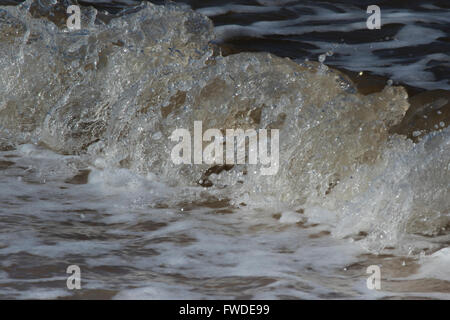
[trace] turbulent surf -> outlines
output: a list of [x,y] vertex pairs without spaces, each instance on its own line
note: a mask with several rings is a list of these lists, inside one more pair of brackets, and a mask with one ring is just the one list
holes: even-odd
[[[224,275],[236,286],[249,281],[248,295],[255,297],[332,297],[331,291],[342,290],[342,296],[355,296],[362,290],[357,283],[353,289],[343,286],[341,269],[376,258],[371,254],[382,254],[417,265],[404,276],[417,277],[417,269],[426,270],[431,260],[447,260],[450,237],[450,199],[448,195],[450,176],[450,132],[447,123],[441,121],[414,141],[396,129],[404,120],[410,106],[406,89],[389,83],[379,92],[363,94],[347,75],[320,62],[294,61],[267,53],[240,53],[224,56],[216,43],[213,24],[207,17],[179,4],[156,5],[145,3],[117,14],[98,11],[92,7],[81,7],[81,30],[67,30],[64,8],[27,1],[17,6],[1,7],[0,12],[0,161],[2,191],[0,252],[6,283],[25,276],[10,271],[16,260],[34,261],[23,252],[41,257],[81,259],[92,274],[89,284],[94,293],[119,297],[140,296],[149,297],[208,296],[207,286],[216,288],[218,297],[237,296],[236,292],[225,284]],[[204,129],[279,129],[279,171],[273,175],[260,175],[260,165],[175,164],[171,159],[171,151],[176,143],[169,138],[177,128],[192,129],[195,121],[202,121]],[[138,269],[148,270],[148,287],[127,286],[138,271],[127,270],[126,259],[116,253],[129,251]],[[128,280],[118,285],[94,276],[109,263]],[[445,263],[436,261],[438,292],[448,293],[448,269]],[[335,275],[331,286],[317,279],[330,267]],[[248,269],[260,263],[265,253],[270,257],[266,267],[250,275]],[[28,241],[5,237],[7,230],[24,232]],[[38,292],[45,297],[66,295],[54,286],[53,292],[45,293],[40,282]],[[25,296],[19,287],[1,289],[0,294]],[[204,283],[202,290],[184,277],[189,275]],[[339,252],[347,252],[347,258],[330,261]],[[29,234],[25,231],[38,222],[42,225]],[[180,284],[173,283],[174,272],[181,274]],[[222,247],[230,241],[236,245],[228,250]],[[163,280],[149,281],[157,275],[165,274]],[[56,270],[47,281],[59,279]],[[83,244],[77,249],[70,249],[74,242]],[[211,261],[223,251],[223,257],[217,261]],[[108,232],[103,240],[100,236],[101,230]],[[62,222],[69,218],[71,228]],[[127,238],[134,244],[127,248]]]

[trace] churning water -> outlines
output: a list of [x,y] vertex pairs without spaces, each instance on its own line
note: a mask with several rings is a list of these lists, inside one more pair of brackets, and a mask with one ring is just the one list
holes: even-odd
[[[202,7],[198,2],[154,4],[131,1],[98,1],[96,7],[82,6],[80,30],[70,31],[66,28],[68,2],[28,0],[20,5],[0,7],[0,298],[149,298],[153,299],[218,298],[450,298],[450,196],[450,154],[448,52],[448,6],[438,3],[419,4],[409,9],[387,8],[379,41],[366,37],[364,10],[361,19],[358,7],[335,2],[251,1],[222,5],[218,1]],[[176,143],[169,138],[179,127],[193,131],[194,121],[202,121],[204,129],[279,129],[279,169],[275,175],[260,175],[261,165],[174,164],[170,155]],[[406,89],[389,82],[365,92],[351,72],[368,72],[377,78],[363,80],[375,83],[385,76],[409,85]],[[66,268],[76,264],[81,270],[81,290],[68,290]],[[381,290],[370,290],[366,285],[368,266],[379,265],[381,272]],[[346,74],[328,67],[327,63],[347,70]],[[316,62],[318,55],[333,50]],[[401,53],[411,49],[412,56]]]

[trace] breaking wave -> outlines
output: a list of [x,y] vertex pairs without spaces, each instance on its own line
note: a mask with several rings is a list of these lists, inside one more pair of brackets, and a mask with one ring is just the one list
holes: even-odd
[[[370,250],[378,251],[393,247],[401,252],[417,253],[422,249],[438,248],[448,243],[450,223],[448,188],[450,177],[450,132],[445,122],[415,142],[402,135],[393,134],[391,128],[400,123],[409,107],[408,96],[404,88],[388,85],[380,92],[367,95],[359,93],[350,79],[322,63],[306,62],[299,63],[267,53],[241,53],[223,57],[218,47],[212,43],[215,37],[212,23],[207,17],[176,4],[161,6],[146,3],[117,15],[102,13],[91,7],[82,7],[82,30],[68,31],[59,5],[44,8],[30,0],[18,6],[0,8],[0,147],[4,150],[26,143],[39,144],[62,154],[83,155],[89,165],[98,170],[124,168],[141,175],[153,174],[170,186],[193,186],[208,179],[207,192],[238,207],[247,206],[258,208],[285,207],[310,220],[329,225],[334,236],[361,239],[361,244]],[[236,165],[231,168],[207,165],[174,165],[169,155],[175,143],[169,139],[176,128],[193,128],[194,121],[202,121],[205,128],[279,129],[279,172],[272,176],[263,176],[255,165]],[[174,206],[181,200],[175,197],[164,200]]]

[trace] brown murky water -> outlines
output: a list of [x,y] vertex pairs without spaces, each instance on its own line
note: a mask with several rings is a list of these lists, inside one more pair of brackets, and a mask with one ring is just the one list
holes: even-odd
[[[187,103],[191,91],[196,101],[227,101],[227,89],[208,95],[205,89],[195,96],[195,87],[185,79],[191,77],[200,84],[209,74],[198,76],[182,68],[176,93],[166,99],[160,86],[170,87],[173,82],[149,84],[131,62],[121,73],[126,84],[115,83],[98,89],[92,83],[109,83],[101,72],[108,69],[115,54],[134,51],[127,37],[109,47],[103,45],[104,38],[91,31],[94,56],[104,56],[103,69],[89,59],[89,50],[80,49],[79,68],[73,64],[74,74],[82,73],[85,78],[98,76],[99,81],[89,83],[79,91],[75,87],[66,94],[73,108],[66,113],[56,111],[66,100],[58,100],[44,113],[45,123],[37,132],[26,133],[38,111],[16,112],[18,126],[24,130],[19,134],[7,126],[7,120],[0,124],[0,299],[225,299],[450,299],[450,223],[448,199],[450,100],[448,70],[449,65],[448,4],[442,1],[418,1],[406,9],[401,2],[392,1],[380,3],[386,22],[379,32],[364,30],[366,14],[359,2],[237,1],[224,5],[219,1],[184,1],[197,11],[211,17],[216,28],[215,51],[229,57],[243,51],[267,51],[302,63],[305,59],[317,61],[319,55],[331,50],[324,63],[343,72],[362,96],[383,98],[388,79],[405,86],[410,106],[400,122],[388,128],[389,134],[398,134],[415,142],[393,141],[372,164],[355,167],[349,179],[331,183],[321,203],[288,198],[297,192],[295,174],[286,173],[291,182],[273,180],[266,184],[262,177],[226,170],[206,188],[195,183],[176,183],[177,177],[182,181],[195,168],[177,171],[163,166],[161,159],[144,150],[139,139],[131,139],[133,127],[143,129],[156,145],[160,135],[144,127],[156,117],[143,107],[120,109],[116,129],[105,129],[108,135],[103,135],[103,126],[113,125],[110,110],[102,114],[102,107],[116,104],[100,95],[104,91],[114,98],[117,90],[119,104],[134,106],[126,92],[132,86],[130,97],[142,91],[141,99],[154,108],[161,108],[161,121],[181,121],[170,126],[190,125],[181,112],[177,119],[170,116]],[[40,8],[30,10],[33,17],[64,25],[64,4],[49,14]],[[100,11],[98,19],[110,22],[111,15],[127,7],[127,1],[108,3],[95,4]],[[72,264],[81,268],[81,290],[68,290],[66,268]],[[48,39],[49,54],[40,51],[42,61],[58,56],[72,44]],[[24,91],[37,89],[31,85],[39,80],[38,69],[20,67]],[[367,267],[376,265],[381,269],[381,291],[367,288]],[[6,107],[0,117],[7,117],[12,104],[28,103],[26,99],[17,101],[9,97],[28,97],[12,90],[0,92]],[[92,111],[87,108],[101,100],[96,117],[110,120],[101,125],[94,121],[71,126]],[[327,79],[320,81],[311,76],[311,94],[328,95]],[[309,171],[320,180],[327,174],[319,159],[310,158],[320,164]],[[245,82],[234,87],[244,102],[256,98],[243,89]],[[48,34],[41,29],[28,37],[30,43],[37,43]],[[66,77],[58,68],[68,68],[55,62],[56,79]],[[101,137],[88,143],[81,139],[93,132]],[[265,90],[267,105],[279,93]],[[230,72],[235,66],[225,63],[218,74]],[[55,138],[43,135],[55,123]],[[286,142],[285,152],[300,147],[291,142]],[[377,230],[396,223],[400,226],[383,232]],[[27,57],[25,66],[42,65]],[[349,189],[355,196],[341,204]],[[168,69],[157,75],[162,79],[173,71]],[[63,79],[53,85],[64,92]],[[146,67],[139,60],[143,55],[136,54],[136,65]],[[283,97],[272,103],[284,108]],[[335,130],[352,140],[351,132]],[[366,120],[371,116],[361,112],[361,124]],[[312,135],[313,145],[324,141]],[[296,93],[286,90],[285,97],[294,97]],[[123,126],[130,114],[139,114]],[[272,74],[263,72],[263,79],[269,80]],[[221,65],[217,57],[208,64]],[[159,63],[171,65],[172,57]],[[365,184],[369,185],[369,191],[358,190]],[[171,22],[161,20],[160,25],[171,26]],[[355,102],[349,92],[346,103]],[[297,173],[293,156],[289,163]],[[184,60],[179,56],[174,60],[183,65]],[[153,87],[161,91],[150,96]],[[3,77],[1,85],[12,79]],[[331,146],[336,140],[324,140]],[[295,128],[285,129],[292,135]],[[428,34],[427,38],[412,35]],[[158,48],[150,41],[149,48]],[[115,134],[120,137],[114,145]]]

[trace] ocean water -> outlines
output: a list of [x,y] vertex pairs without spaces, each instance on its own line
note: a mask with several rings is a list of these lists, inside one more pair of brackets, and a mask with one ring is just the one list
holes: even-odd
[[[406,9],[391,1],[382,8],[382,30],[365,30],[365,6],[359,2],[285,1],[185,2],[81,1],[81,30],[69,31],[66,27],[68,1],[27,1],[20,4],[0,7],[0,263],[0,298],[15,299],[89,298],[116,299],[450,299],[450,199],[449,195],[450,165],[448,20],[449,6],[443,1],[416,2]],[[203,129],[279,129],[279,152],[276,175],[261,175],[264,165],[175,164],[170,154],[177,143],[170,138],[177,128],[194,132],[195,121],[202,121]],[[81,290],[68,290],[66,269],[74,264],[81,269]],[[381,289],[373,290],[367,284],[369,266],[379,266]]]

